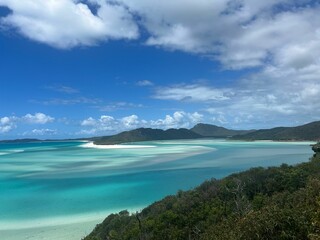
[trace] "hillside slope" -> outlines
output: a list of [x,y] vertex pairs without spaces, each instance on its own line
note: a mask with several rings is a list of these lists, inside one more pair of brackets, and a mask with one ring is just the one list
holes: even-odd
[[[168,239],[183,240],[187,239],[202,240],[228,240],[241,239],[245,240],[274,239],[320,239],[320,154],[318,151],[309,162],[290,167],[284,163],[281,167],[259,168],[254,168],[244,172],[231,175],[221,180],[211,180],[190,191],[180,191],[174,196],[169,196],[160,201],[156,202],[138,213],[130,215],[126,210],[116,214],[111,214],[88,235],[84,240],[100,240],[104,239],[115,240],[159,240]],[[313,147],[316,151],[320,149],[320,145]]]
[[238,135],[231,138],[231,139],[240,140],[274,140],[279,141],[284,140],[307,140],[316,141],[320,140],[320,121],[316,121],[316,122],[309,123],[301,126],[293,127],[279,127],[270,129],[258,130],[251,133],[246,134],[242,135]]
[[253,131],[251,130],[232,130],[221,127],[214,125],[201,123],[196,125],[192,128],[190,130],[196,133],[205,137],[220,137],[222,138],[245,134]]
[[94,143],[100,145],[117,144],[129,142],[149,141],[154,140],[164,140],[187,139],[192,139],[201,138],[202,136],[191,131],[187,129],[170,129],[166,130],[146,128],[140,128],[135,130],[127,131],[108,137],[102,137],[94,141]]

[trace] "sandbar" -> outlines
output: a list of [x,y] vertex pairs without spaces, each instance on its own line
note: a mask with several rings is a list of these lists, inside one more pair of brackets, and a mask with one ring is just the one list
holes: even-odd
[[104,149],[129,149],[146,148],[152,148],[156,146],[146,145],[126,145],[122,144],[116,145],[97,145],[92,142],[88,142],[86,143],[81,145],[81,147],[89,148]]

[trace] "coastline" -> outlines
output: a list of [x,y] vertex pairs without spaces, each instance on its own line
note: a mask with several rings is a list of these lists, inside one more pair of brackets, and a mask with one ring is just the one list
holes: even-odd
[[116,145],[98,145],[91,141],[90,143],[90,141],[83,144],[80,146],[86,148],[103,149],[129,149],[146,148],[153,148],[157,146],[143,145],[126,145],[122,144]]
[[226,139],[226,141],[231,142],[247,142],[264,143],[284,143],[291,144],[289,143],[296,144],[317,144],[317,141],[309,140],[255,140],[235,139]]

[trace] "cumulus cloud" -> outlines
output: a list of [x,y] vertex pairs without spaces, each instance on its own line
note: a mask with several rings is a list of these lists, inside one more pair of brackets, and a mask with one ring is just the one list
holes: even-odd
[[130,10],[141,16],[141,24],[148,30],[149,36],[146,43],[171,49],[201,54],[208,54],[228,68],[237,69],[250,67],[263,66],[265,62],[273,59],[285,46],[290,45],[302,44],[306,45],[313,41],[319,42],[318,34],[319,28],[319,6],[314,4],[311,8],[312,2],[307,0],[300,3],[292,0],[284,0],[260,1],[244,0],[236,1],[222,0],[218,1],[210,0],[202,0],[198,1],[186,0],[160,1],[156,2],[145,0],[118,0],[123,4],[128,6]]
[[54,118],[50,116],[43,113],[35,113],[34,115],[30,114],[27,114],[21,119],[27,123],[34,124],[44,124],[49,123],[54,121]]
[[79,131],[78,134],[85,135],[94,135],[111,132],[115,132],[118,130],[119,126],[119,120],[117,120],[111,116],[106,115],[102,115],[99,119],[95,119],[91,117],[88,118],[82,121],[81,121],[80,125],[86,128]]
[[5,133],[10,132],[13,128],[13,126],[9,125],[3,125],[5,126],[0,126],[0,133]]
[[16,124],[16,123],[18,119],[15,117],[14,116],[10,117],[5,116],[5,117],[0,118],[0,133],[2,134],[7,133],[11,131],[17,127]]
[[172,128],[187,128],[191,127],[197,123],[201,122],[203,119],[203,115],[198,113],[199,112],[191,113],[187,113],[183,111],[177,111],[172,116],[170,115],[166,115],[165,119],[151,120],[150,122],[150,126],[152,127],[165,129]]
[[[138,37],[138,28],[131,15],[124,6],[101,0],[80,1],[68,0],[53,0],[49,1],[35,0],[26,0],[22,1],[16,0],[0,0],[0,6],[8,7],[13,12],[1,19],[1,25],[10,28],[15,28],[23,35],[33,40],[51,45],[58,48],[68,48],[76,46],[90,46],[109,39],[134,39]],[[96,15],[91,11],[90,6],[97,7]]]
[[[247,78],[241,80],[234,85],[230,85],[228,89],[218,89],[207,84],[185,84],[178,86],[169,86],[158,89],[155,94],[155,98],[180,102],[184,100],[186,104],[196,107],[207,113],[205,116],[206,121],[227,127],[240,128],[246,128],[252,124],[252,128],[258,128],[264,125],[274,122],[285,125],[292,124],[298,125],[315,120],[319,120],[320,112],[320,82],[311,79],[300,81],[301,74],[296,74],[298,70],[290,71],[284,75],[284,72],[277,76],[279,74],[275,68],[270,69],[254,74]],[[169,117],[163,122],[172,122],[173,118]],[[218,90],[218,96],[224,96],[216,99]]]
[[[309,119],[320,114],[320,103],[319,99],[320,89],[320,5],[316,1],[272,0],[267,1],[245,0],[173,0],[169,1],[131,0],[116,0],[112,1],[100,0],[77,1],[73,0],[48,1],[36,0],[0,0],[0,6],[8,7],[12,12],[1,18],[0,27],[13,28],[30,39],[60,48],[69,48],[77,46],[90,46],[109,39],[135,39],[139,37],[139,26],[143,27],[146,45],[160,47],[171,50],[177,50],[210,57],[214,61],[221,63],[222,69],[236,71],[243,69],[254,70],[254,74],[247,76],[228,88],[223,88],[211,85],[197,84],[185,84],[178,86],[166,86],[157,89],[153,97],[162,100],[182,101],[194,104],[199,103],[205,104],[214,122],[237,123],[272,120],[274,116],[284,119],[299,119],[302,115]],[[89,99],[54,99],[46,104],[75,104],[89,101]],[[173,125],[178,120],[173,116],[169,115],[161,121]],[[120,119],[112,119],[107,126],[124,126]],[[146,80],[137,82],[138,86],[151,86],[152,82]],[[8,131],[10,125],[2,125],[3,131]],[[101,124],[101,119],[94,119],[96,124]],[[135,126],[140,124],[142,120],[136,119]],[[106,106],[106,111],[114,107]]]
[[[15,129],[20,125],[27,124],[41,124],[41,125],[53,122],[55,119],[52,117],[43,113],[36,113],[33,115],[29,113],[24,116],[20,117],[14,116],[7,116],[0,118],[0,133],[7,133]],[[40,132],[35,129],[35,131],[28,132],[32,135],[41,135],[40,133]],[[42,135],[49,134],[50,134],[50,131],[44,131],[49,129],[40,129],[43,133]]]
[[[91,45],[110,39],[134,39],[139,37],[139,25],[147,30],[147,45],[157,46],[210,56],[221,63],[227,69],[237,69],[257,67],[265,67],[270,64],[279,67],[299,69],[315,65],[319,68],[320,20],[320,6],[309,0],[302,1],[284,0],[259,1],[247,0],[201,0],[197,1],[189,0],[155,1],[143,0],[117,0],[113,1],[99,0],[89,0],[85,1],[67,0],[54,1],[31,0],[20,1],[16,0],[0,0],[0,6],[6,6],[13,12],[1,19],[1,25],[15,28],[22,34],[31,39],[57,47],[66,48],[82,45]],[[150,86],[152,82],[146,80],[136,83],[143,86]]]
[[140,122],[138,116],[136,115],[130,115],[132,116],[128,116],[121,119],[121,122],[125,128],[129,128],[128,129],[137,127]]
[[4,118],[0,118],[0,124],[2,125],[6,125],[10,124],[11,121],[9,117],[2,117]]
[[133,129],[141,127],[147,127],[164,129],[175,128],[180,128],[182,127],[187,128],[191,127],[197,123],[201,122],[203,119],[203,115],[197,112],[192,113],[188,113],[183,111],[177,111],[171,115],[167,115],[162,119],[152,120],[148,120],[140,119],[137,115],[133,115],[127,116],[117,119],[111,116],[103,115],[97,119],[90,117],[80,122],[80,125],[84,128],[77,134],[86,135],[93,135],[114,134],[119,132]]
[[91,117],[89,117],[89,118],[84,120],[81,122],[81,126],[95,126],[97,122],[96,120]]

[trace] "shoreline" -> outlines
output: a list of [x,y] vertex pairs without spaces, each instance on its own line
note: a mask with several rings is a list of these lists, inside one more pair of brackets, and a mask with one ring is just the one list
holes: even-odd
[[310,144],[317,144],[317,141],[309,140],[250,140],[232,139],[225,139],[226,141],[231,142],[246,142],[251,143],[249,142],[261,143],[267,142],[265,143],[291,143]]
[[98,145],[91,141],[92,142],[86,142],[86,143],[81,145],[80,147],[86,148],[103,149],[131,149],[148,148],[154,148],[157,146],[143,145],[126,145],[122,144],[114,145]]

